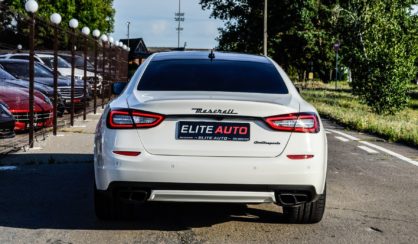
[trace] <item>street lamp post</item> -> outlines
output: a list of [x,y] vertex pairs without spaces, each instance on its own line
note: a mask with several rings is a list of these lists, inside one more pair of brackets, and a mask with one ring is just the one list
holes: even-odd
[[338,54],[340,47],[340,43],[338,42],[334,44],[333,48],[336,54],[336,59],[335,74],[335,90],[337,90],[337,86],[338,74],[338,55],[340,54]]
[[128,49],[127,45],[123,45],[122,49],[124,50],[122,52],[123,66],[124,64],[123,68],[123,72],[124,76],[122,77],[126,78],[124,80],[128,81],[128,75],[129,77],[128,72],[129,68],[128,55]]
[[267,44],[268,38],[267,34],[268,28],[267,30],[268,10],[268,0],[265,0],[264,3],[264,16],[263,39],[263,52],[264,56],[267,56]]
[[58,91],[58,60],[58,26],[61,22],[62,21],[62,17],[57,13],[53,13],[50,17],[50,21],[51,21],[54,27],[54,45],[53,43],[54,49],[54,63],[53,61],[54,68],[53,72],[54,76],[54,80],[53,87],[54,91],[53,94],[54,98],[53,103],[53,135],[56,136],[57,134],[57,113]]
[[124,73],[126,76],[126,80],[128,83],[129,79],[129,50],[128,46],[124,45],[124,52],[125,50],[124,54],[123,59],[124,57],[125,65]]
[[38,9],[38,3],[34,0],[30,0],[25,3],[25,10],[30,14],[30,18],[29,49],[29,147],[33,149],[34,137],[34,44],[35,14]]
[[118,81],[121,81],[122,79],[122,59],[121,61],[122,54],[121,56],[122,52],[122,48],[123,44],[122,42],[118,42],[119,45],[117,46],[119,47],[118,50],[118,70],[117,68],[118,72]]
[[83,101],[83,120],[86,120],[86,109],[87,91],[87,51],[88,41],[88,37],[90,33],[90,30],[87,26],[83,27],[81,31],[84,36],[84,77],[83,82],[84,80],[83,91],[84,98]]
[[75,31],[78,26],[78,20],[74,19],[69,20],[69,25],[72,30],[71,53],[71,101],[71,106],[70,125],[74,127],[74,112],[75,108],[74,99],[75,79],[75,35],[76,35]]
[[94,44],[94,56],[95,54],[94,61],[94,85],[93,89],[94,103],[94,114],[96,114],[97,110],[97,78],[97,65],[98,57],[97,59],[98,53],[98,43],[97,39],[98,39],[100,35],[100,31],[96,29],[94,30],[93,30],[92,34],[95,39]]
[[102,68],[103,80],[102,85],[101,100],[101,104],[102,110],[104,107],[104,91],[105,93],[104,86],[105,85],[104,83],[105,77],[107,81],[107,75],[105,75],[105,69],[106,49],[106,43],[108,42],[108,38],[107,35],[103,34],[100,39],[101,39],[103,48],[102,51]]
[[130,39],[130,26],[131,22],[129,20],[127,23],[127,41],[129,47]]
[[108,52],[109,58],[109,84],[108,97],[108,101],[110,101],[111,97],[111,87],[113,75],[112,77],[112,61],[113,51],[112,46],[113,48],[114,38],[111,36],[109,36],[109,54]]

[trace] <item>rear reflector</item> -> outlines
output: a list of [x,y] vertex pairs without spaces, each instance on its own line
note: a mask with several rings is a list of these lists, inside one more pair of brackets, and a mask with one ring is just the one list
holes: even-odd
[[134,110],[113,110],[109,112],[108,117],[107,123],[109,128],[114,129],[123,129],[146,128],[150,128],[156,126],[163,121],[164,117],[163,115],[146,112],[142,111]]
[[297,132],[308,133],[315,133],[319,132],[319,121],[315,113],[295,113],[293,114],[288,114],[269,117],[265,118],[265,122],[273,129],[279,131]]
[[288,158],[294,160],[296,160],[309,159],[314,157],[314,155],[287,155]]
[[140,152],[130,151],[113,151],[114,155],[115,154],[126,156],[137,156],[141,153]]

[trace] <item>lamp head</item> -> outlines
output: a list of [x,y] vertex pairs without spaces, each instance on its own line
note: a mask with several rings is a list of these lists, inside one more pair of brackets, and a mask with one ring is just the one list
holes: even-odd
[[38,3],[34,0],[28,0],[25,4],[25,10],[30,13],[34,13],[37,12],[38,8],[39,8]]
[[52,15],[51,13],[50,20],[53,24],[57,25],[61,23],[62,19],[61,15],[57,13],[53,13]]
[[86,36],[88,36],[90,33],[90,29],[89,28],[85,26],[85,27],[82,28],[81,32]]
[[73,18],[73,20],[72,18],[69,22],[69,26],[73,29],[77,28],[79,23],[78,20]]

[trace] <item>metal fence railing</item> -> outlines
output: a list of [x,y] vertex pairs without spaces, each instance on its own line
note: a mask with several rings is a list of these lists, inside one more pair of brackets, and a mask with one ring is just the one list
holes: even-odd
[[[90,31],[86,23],[79,23],[75,19],[68,23],[60,23],[62,17],[58,14],[52,12],[50,19],[41,18],[30,11],[26,13],[13,9],[3,3],[0,3],[0,60],[0,103],[6,106],[14,117],[16,135],[12,138],[0,138],[0,155],[27,146],[32,147],[34,141],[45,138],[47,134],[56,134],[57,128],[66,125],[72,125],[76,117],[81,116],[86,120],[86,114],[90,112],[96,113],[96,108],[105,105],[111,98],[111,84],[116,81],[128,81],[128,58],[129,48],[98,30]],[[0,132],[6,130],[6,123],[0,122]]]

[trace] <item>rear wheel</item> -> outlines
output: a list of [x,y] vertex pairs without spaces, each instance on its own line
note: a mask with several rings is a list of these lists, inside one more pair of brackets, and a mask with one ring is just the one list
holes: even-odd
[[107,193],[108,192],[104,192],[98,191],[95,186],[94,188],[94,201],[95,213],[97,217],[98,218],[104,220],[111,220],[116,218],[116,208],[114,199],[112,195]]
[[124,220],[130,220],[135,218],[135,212],[136,204],[130,202],[126,202],[122,200],[115,197],[111,192],[105,191],[98,191],[94,186],[94,201],[95,213],[97,217],[102,220],[115,220],[119,219]]
[[325,208],[326,202],[326,189],[323,194],[316,200],[312,202],[306,203],[296,206],[283,207],[283,213],[286,220],[290,223],[298,223],[303,224],[316,223],[320,222],[323,216]]

